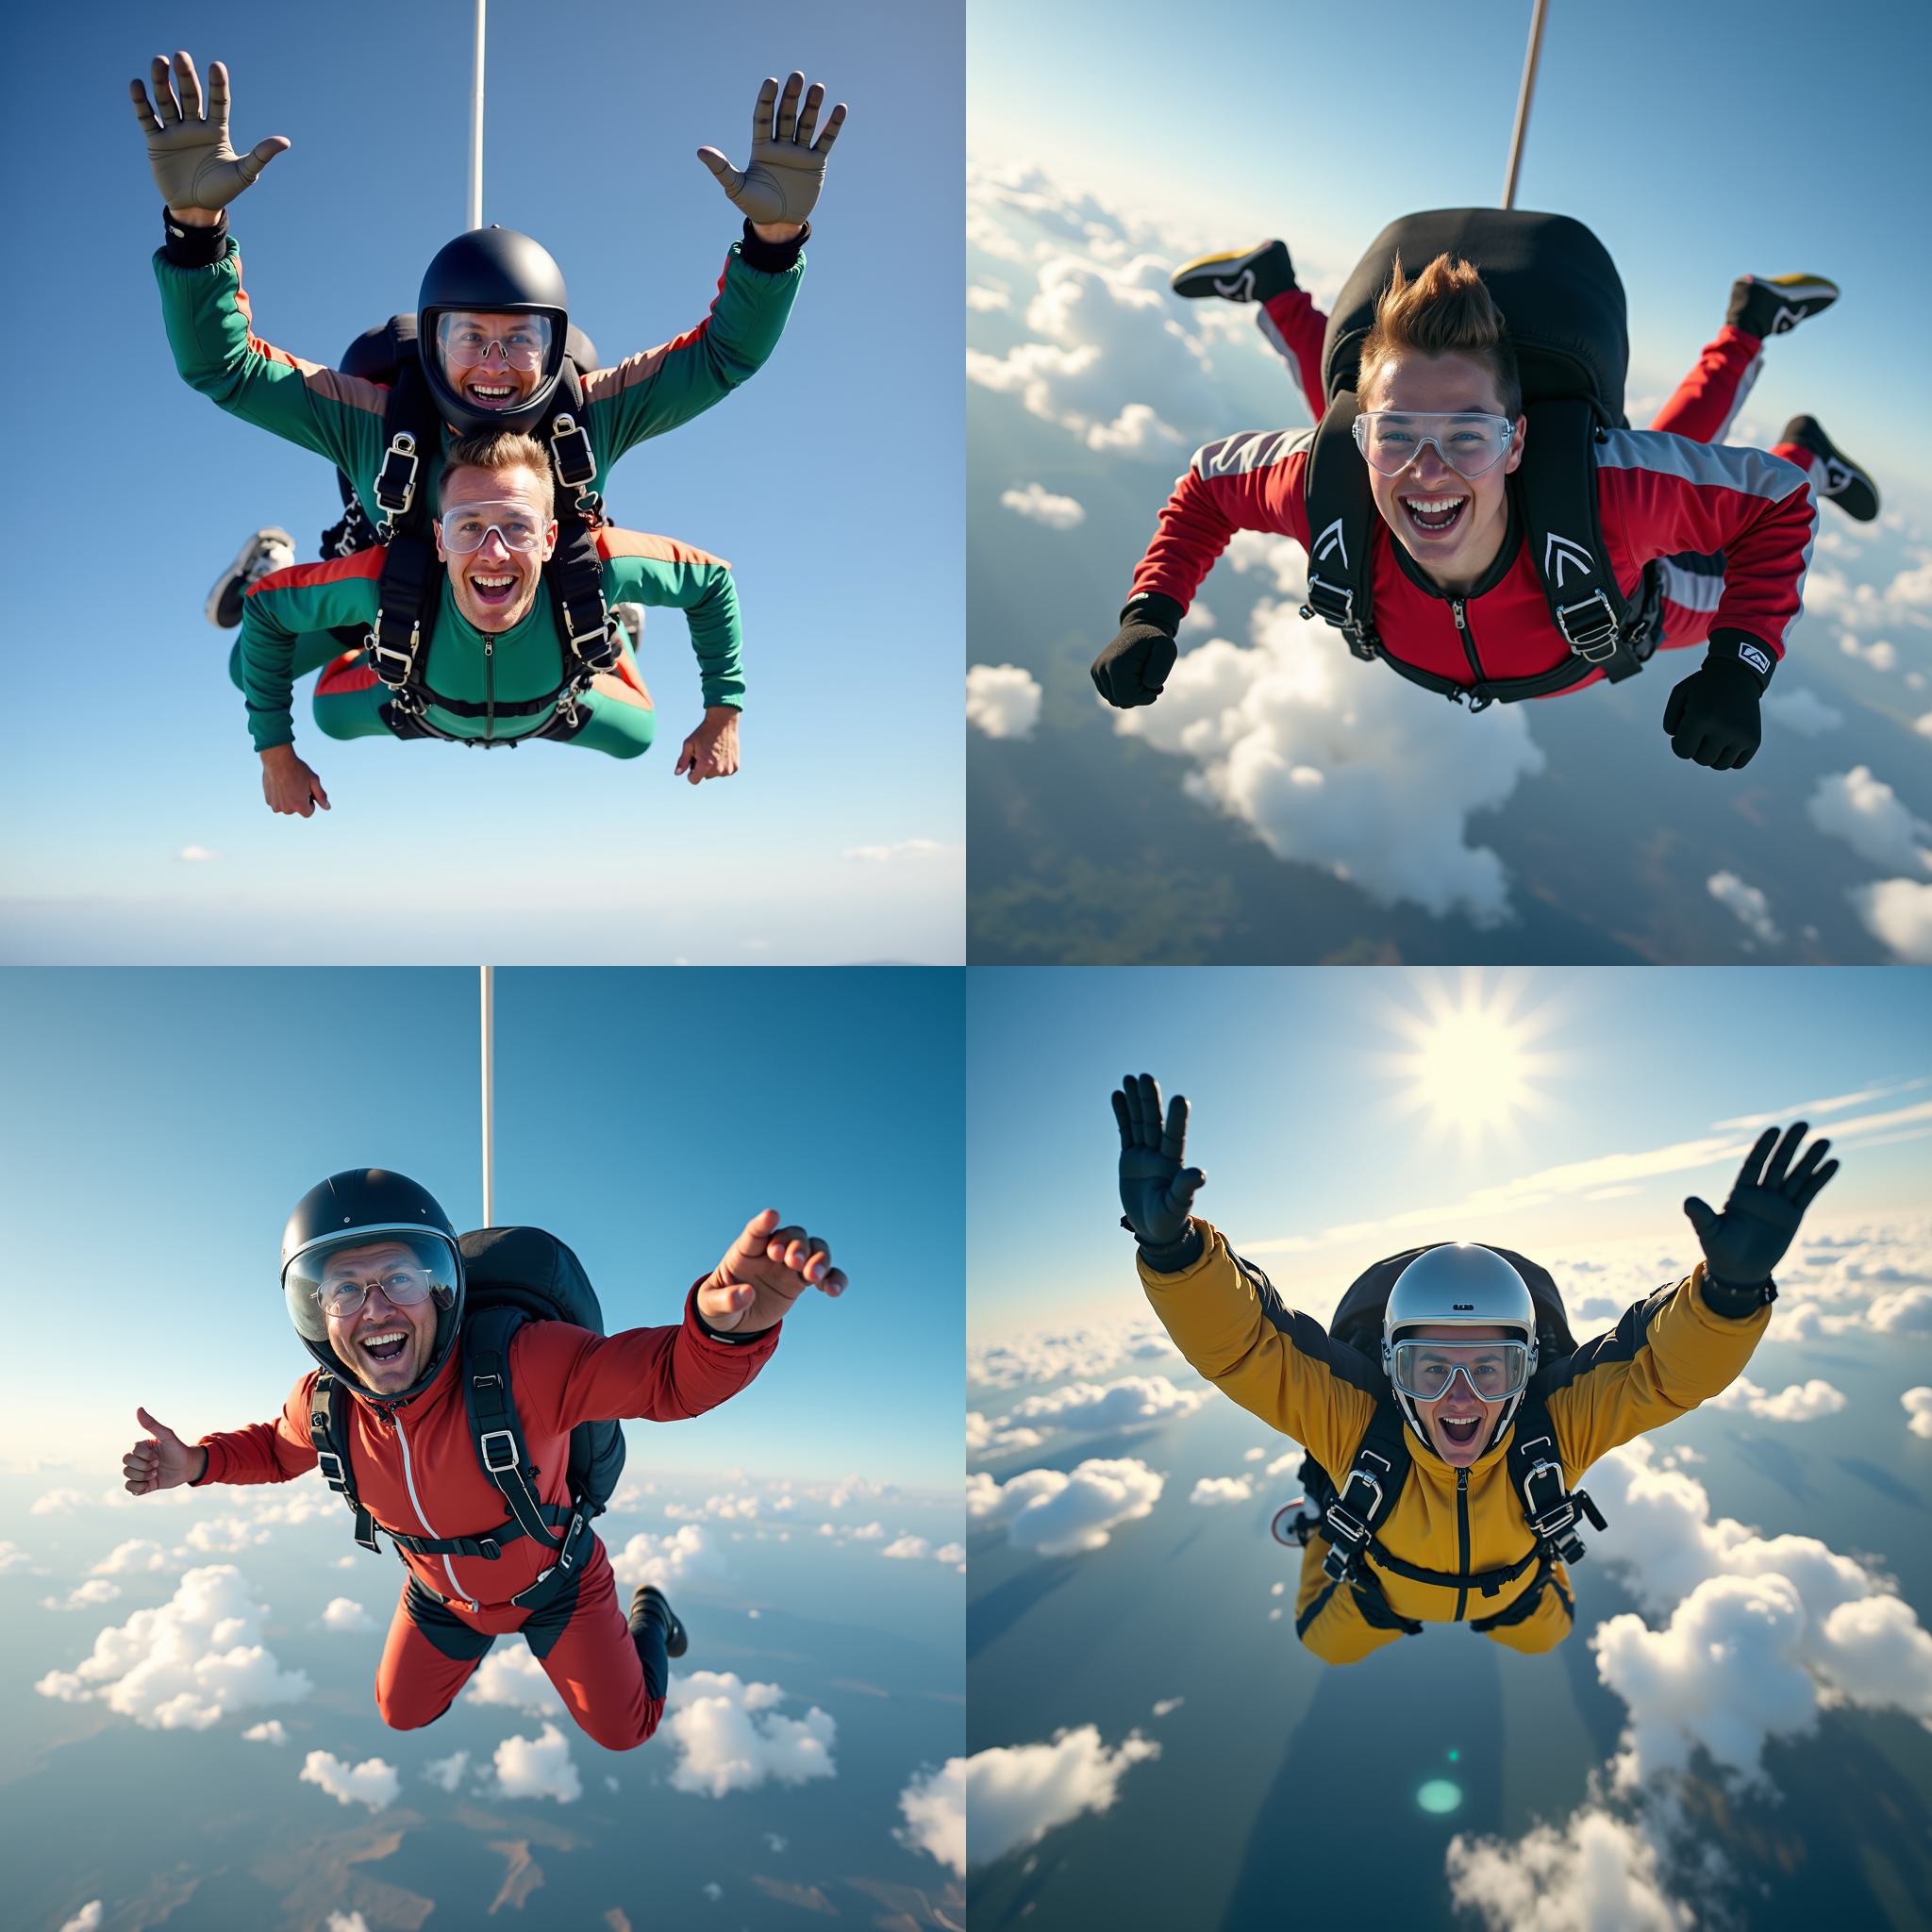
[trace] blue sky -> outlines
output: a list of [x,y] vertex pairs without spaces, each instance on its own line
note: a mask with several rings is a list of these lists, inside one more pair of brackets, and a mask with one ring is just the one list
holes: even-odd
[[[1706,972],[1352,973],[1227,968],[1211,971],[1049,969],[974,973],[969,991],[969,1196],[974,1204],[968,1338],[975,1345],[1022,1331],[1133,1313],[1141,1307],[1130,1238],[1118,1227],[1117,1138],[1108,1096],[1124,1073],[1149,1071],[1193,1105],[1188,1157],[1208,1175],[1199,1210],[1272,1274],[1291,1302],[1324,1315],[1352,1275],[1379,1257],[1431,1239],[1491,1240],[1539,1257],[1640,1241],[1691,1266],[1697,1248],[1679,1204],[1694,1192],[1720,1206],[1757,1127],[1725,1124],[1766,1113],[1788,1123],[1803,1106],[1819,1132],[1903,1114],[1849,1135],[1842,1167],[1812,1212],[1820,1229],[1923,1210],[1932,1134],[1932,1027],[1923,974],[1829,969]],[[1518,1100],[1489,1089],[1512,1065]]]
[[[60,192],[25,199],[17,249],[60,280],[61,475],[18,474],[7,502],[21,555],[47,560],[86,543],[85,564],[15,572],[8,658],[17,718],[0,810],[36,837],[11,842],[0,881],[13,959],[311,961],[318,958],[708,961],[958,958],[961,758],[956,691],[961,630],[959,8],[853,4],[803,10],[757,0],[729,15],[591,0],[563,11],[516,0],[491,7],[484,219],[538,233],[563,265],[575,311],[608,360],[663,341],[702,318],[741,219],[693,153],[708,142],[741,163],[759,80],[799,65],[849,105],[786,339],[748,391],[619,464],[608,494],[617,521],[682,537],[733,560],[745,616],[748,691],[741,774],[693,791],[671,774],[700,701],[682,617],[654,612],[642,663],[660,710],[658,744],[636,764],[538,745],[512,758],[318,738],[298,695],[297,728],[335,803],[328,817],[279,821],[266,811],[222,634],[200,614],[209,582],[259,524],[290,528],[304,560],[339,509],[332,474],[317,458],[225,417],[175,376],[150,269],[159,213],[125,84],[175,45],[230,67],[242,144],[279,132],[294,142],[231,211],[261,333],[295,353],[331,360],[360,328],[413,303],[424,263],[465,220],[471,8],[459,1],[340,19],[218,0],[38,11],[16,22],[8,43],[19,69],[44,76],[18,101],[3,139],[9,169],[30,179],[58,165]],[[457,916],[360,928],[358,908],[416,899],[427,875],[444,908],[487,901],[526,915],[479,928]]]
[[[794,1313],[778,1354],[746,1398],[678,1428],[632,1425],[631,1473],[708,1471],[956,1487],[961,1400],[960,986],[957,975],[499,972],[496,980],[496,1220],[546,1225],[585,1261],[611,1328],[675,1322],[688,1286],[714,1264],[748,1217],[768,1205],[826,1238],[853,1285],[836,1303],[816,1294]],[[476,972],[13,972],[0,1017],[0,1058],[10,1069],[3,1197],[21,1317],[51,1357],[88,1339],[71,1372],[19,1385],[7,1422],[8,1458],[66,1457],[69,1484],[108,1487],[142,1402],[185,1438],[272,1418],[308,1362],[289,1327],[276,1285],[279,1235],[290,1208],[312,1182],[345,1166],[388,1165],[423,1182],[464,1228],[480,1219]],[[208,1316],[222,1317],[223,1343],[207,1346]]]
[[[1733,275],[1795,270],[1830,275],[1845,291],[1835,314],[1777,347],[1776,374],[1845,448],[1884,475],[1890,495],[1932,493],[1921,432],[1932,395],[1924,358],[1909,354],[1932,284],[1893,213],[1932,167],[1921,87],[1932,36],[1924,8],[1899,5],[1822,10],[1800,0],[1732,0],[1690,9],[1657,0],[1613,8],[1550,8],[1515,206],[1560,210],[1585,220],[1610,247],[1631,299],[1632,391],[1666,393],[1718,320]],[[1281,234],[1299,261],[1347,270],[1387,221],[1410,208],[1498,203],[1531,10],[1522,0],[1445,8],[1417,0],[1391,0],[1368,19],[1339,8],[1274,8],[1247,0],[1177,9],[1141,0],[1071,0],[1045,10],[1009,0],[976,0],[969,14],[970,152],[992,161],[1023,157],[1118,207],[1196,225],[1202,251]],[[1391,133],[1364,138],[1368,83],[1386,71],[1403,106]]]

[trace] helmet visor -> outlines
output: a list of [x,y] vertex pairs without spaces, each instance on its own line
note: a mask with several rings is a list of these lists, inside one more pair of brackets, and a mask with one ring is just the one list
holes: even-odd
[[1499,1403],[1521,1393],[1527,1381],[1529,1350],[1523,1341],[1491,1341],[1461,1343],[1428,1341],[1396,1341],[1391,1353],[1391,1379],[1399,1391],[1420,1401],[1435,1401],[1448,1392],[1459,1372],[1479,1401]]
[[453,310],[437,317],[437,338],[446,369],[474,369],[496,359],[507,366],[538,372],[546,365],[553,335],[552,320],[542,313],[512,314]]
[[392,1307],[405,1307],[432,1302],[440,1314],[456,1306],[459,1267],[456,1251],[444,1237],[417,1227],[353,1229],[312,1244],[291,1257],[283,1270],[283,1290],[291,1319],[305,1340],[317,1343],[327,1341],[329,1317],[353,1322],[373,1294],[380,1292]]

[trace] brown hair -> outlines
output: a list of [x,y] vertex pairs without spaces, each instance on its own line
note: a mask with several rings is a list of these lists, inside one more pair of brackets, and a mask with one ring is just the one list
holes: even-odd
[[1389,288],[1376,300],[1374,324],[1360,352],[1357,394],[1366,397],[1378,363],[1405,350],[1424,355],[1461,354],[1484,364],[1493,375],[1505,413],[1513,419],[1522,413],[1522,390],[1515,353],[1502,314],[1476,270],[1466,261],[1444,253],[1435,258],[1412,281],[1406,280],[1398,254]]
[[439,476],[438,494],[441,502],[452,472],[469,467],[497,474],[521,465],[529,468],[538,476],[543,516],[546,523],[554,516],[554,485],[549,458],[541,445],[528,435],[508,431],[487,431],[461,438],[452,443]]

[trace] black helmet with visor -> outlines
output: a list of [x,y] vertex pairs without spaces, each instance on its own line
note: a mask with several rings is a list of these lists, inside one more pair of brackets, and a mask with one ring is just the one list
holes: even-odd
[[[445,422],[467,435],[494,430],[530,431],[543,421],[553,402],[568,343],[568,297],[560,269],[549,251],[531,237],[499,225],[460,234],[438,252],[427,267],[419,291],[418,341],[423,373]],[[537,379],[529,396],[513,408],[491,410],[471,402],[450,379],[440,346],[441,323],[447,314],[459,312],[525,314],[541,325],[542,341]]]

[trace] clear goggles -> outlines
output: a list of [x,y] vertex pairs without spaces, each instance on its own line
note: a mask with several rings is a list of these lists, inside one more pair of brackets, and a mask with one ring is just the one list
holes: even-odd
[[351,1321],[361,1312],[373,1290],[379,1290],[391,1306],[408,1308],[434,1298],[439,1309],[454,1307],[458,1287],[458,1257],[445,1238],[410,1228],[397,1230],[358,1229],[328,1241],[315,1243],[291,1259],[283,1271],[284,1294],[298,1331],[311,1341],[325,1339],[327,1320]]
[[1357,447],[1370,466],[1382,475],[1395,476],[1416,460],[1424,445],[1433,442],[1441,460],[1467,479],[1477,477],[1496,466],[1507,453],[1515,432],[1515,423],[1503,416],[1471,413],[1411,413],[1374,409],[1357,415],[1352,431]]
[[1499,1403],[1522,1392],[1527,1381],[1529,1349],[1521,1341],[1489,1341],[1462,1344],[1420,1341],[1395,1342],[1391,1352],[1391,1376],[1397,1391],[1419,1401],[1435,1401],[1448,1392],[1459,1373],[1479,1401]]
[[541,551],[549,526],[530,505],[504,500],[457,506],[442,511],[439,519],[443,547],[450,555],[469,555],[480,549],[492,528],[508,549],[527,554]]
[[437,341],[446,368],[473,368],[488,362],[492,350],[499,351],[503,361],[510,367],[533,371],[543,368],[553,337],[551,318],[541,315],[519,316],[508,328],[486,326],[476,316],[460,310],[441,314],[437,321]]

